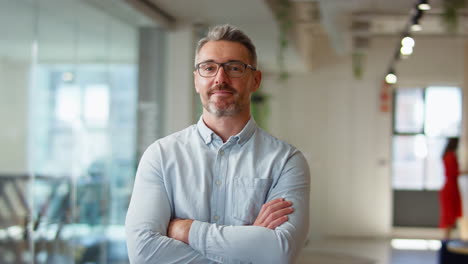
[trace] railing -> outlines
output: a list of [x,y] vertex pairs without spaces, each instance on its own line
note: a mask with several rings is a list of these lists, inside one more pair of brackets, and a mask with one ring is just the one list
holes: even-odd
[[[39,204],[38,201],[34,201],[35,205],[39,210],[35,212],[32,206],[34,191],[32,184],[32,178],[26,175],[0,175],[0,263],[23,263],[33,259],[32,252],[38,251],[42,248],[47,248],[48,256],[54,255],[52,251],[54,247],[61,243],[59,236],[65,223],[67,223],[66,218],[70,211],[70,192],[66,191],[62,193],[58,192],[64,184],[69,190],[70,181],[66,178],[62,178],[42,176],[34,176],[34,182],[40,182],[45,185],[48,185],[51,191]],[[50,229],[47,237],[38,235],[43,222],[57,222],[58,226],[55,231],[55,234],[50,234]],[[44,263],[49,263],[46,258]]]
[[[106,196],[103,191],[104,183],[98,180],[77,183],[73,183],[70,177],[55,177],[36,175],[32,178],[26,175],[0,175],[0,263],[4,264],[17,263],[85,263],[89,262],[102,263],[128,263],[124,240],[112,241],[105,235],[111,227],[114,231],[122,232],[122,226],[107,226],[103,218],[108,210]],[[110,251],[115,251],[111,256]]]

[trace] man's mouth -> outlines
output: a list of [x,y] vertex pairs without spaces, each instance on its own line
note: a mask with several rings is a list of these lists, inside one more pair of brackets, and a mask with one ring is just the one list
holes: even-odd
[[211,92],[211,95],[232,95],[233,93],[233,92],[226,90],[215,90]]
[[219,96],[227,95],[231,95],[235,94],[236,91],[232,88],[231,87],[223,86],[224,87],[217,86],[216,88],[212,89],[209,93],[209,95],[221,95]]

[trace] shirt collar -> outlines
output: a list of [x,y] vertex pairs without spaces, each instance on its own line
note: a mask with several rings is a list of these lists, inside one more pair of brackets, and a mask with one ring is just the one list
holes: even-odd
[[240,145],[242,145],[249,140],[254,133],[257,127],[257,125],[253,117],[250,117],[250,119],[241,132],[239,132],[236,136],[238,139],[237,143]]
[[[237,140],[237,144],[242,145],[246,142],[248,141],[255,131],[257,127],[255,120],[251,117],[245,126],[237,135],[233,136],[231,136]],[[197,123],[197,128],[201,136],[205,143],[206,144],[210,144],[212,141],[215,134],[211,129],[207,127],[203,120],[203,119],[202,115]]]
[[197,123],[197,129],[203,140],[204,140],[205,144],[207,144],[211,143],[214,134],[215,134],[211,129],[207,127],[203,120],[203,119],[202,115]]

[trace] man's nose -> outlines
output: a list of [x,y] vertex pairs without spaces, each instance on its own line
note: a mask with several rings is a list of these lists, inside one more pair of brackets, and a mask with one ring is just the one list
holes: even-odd
[[224,83],[226,83],[229,79],[229,77],[224,69],[223,65],[222,67],[221,65],[215,77],[215,83],[219,84]]

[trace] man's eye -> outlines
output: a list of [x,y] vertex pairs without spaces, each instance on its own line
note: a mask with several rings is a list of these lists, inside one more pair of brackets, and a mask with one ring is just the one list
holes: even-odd
[[201,67],[203,71],[210,72],[211,72],[216,70],[216,67],[211,65],[206,65]]
[[232,71],[237,72],[242,71],[242,67],[237,65],[230,65],[229,67],[229,71]]

